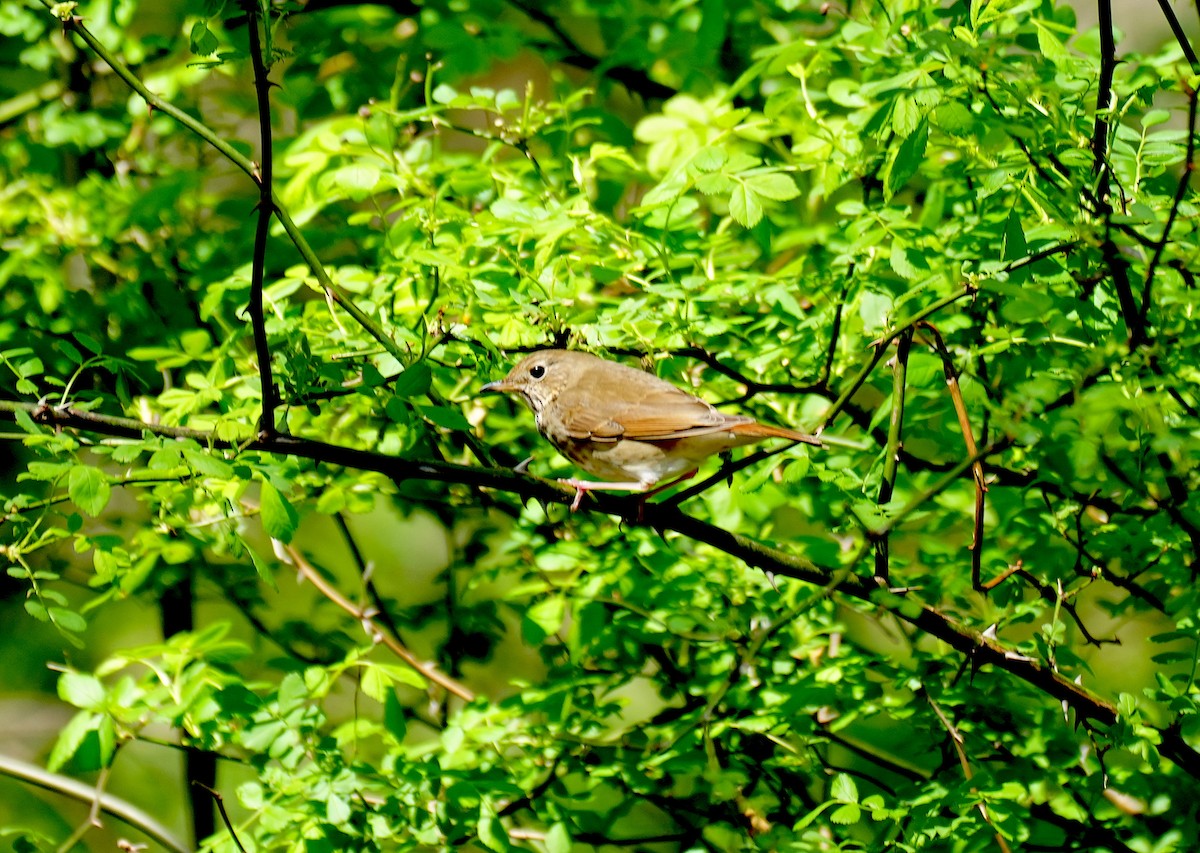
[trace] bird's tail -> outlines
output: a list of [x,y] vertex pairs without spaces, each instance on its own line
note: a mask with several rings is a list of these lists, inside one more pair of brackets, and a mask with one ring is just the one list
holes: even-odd
[[781,438],[817,446],[823,446],[819,437],[789,429],[755,422],[736,425],[730,428],[730,432],[748,437],[767,438]]

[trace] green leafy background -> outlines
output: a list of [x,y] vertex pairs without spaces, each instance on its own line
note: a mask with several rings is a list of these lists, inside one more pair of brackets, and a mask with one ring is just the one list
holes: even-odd
[[[0,751],[126,799],[208,849],[355,849],[1189,850],[1197,843],[1197,572],[1200,562],[1196,195],[1191,187],[1197,70],[1182,42],[1105,61],[1107,26],[1078,33],[1073,12],[1050,2],[682,2],[250,3],[144,3],[82,2],[66,27],[40,2],[0,8],[0,405],[5,413]],[[669,506],[639,525],[636,499],[607,498],[567,513],[568,493],[502,472],[529,456],[540,478],[570,473],[516,404],[476,396],[523,352],[546,346],[576,347],[645,367],[734,411],[831,436],[827,448],[790,448],[719,475],[681,504],[682,517],[746,539],[699,535]],[[258,189],[239,157],[262,163],[248,33],[261,17],[270,72],[274,193],[305,245],[277,217],[265,242],[264,324],[282,433],[366,452],[350,457],[260,449],[263,389],[251,326]],[[0,783],[0,833],[20,849],[104,849],[139,833],[112,817],[88,831],[86,807],[20,782],[6,763]],[[202,124],[198,135],[130,90],[113,61]],[[792,560],[796,571],[763,572],[751,544]],[[934,624],[1002,654],[987,659],[946,641]],[[208,786],[220,792],[230,823],[215,817]]]

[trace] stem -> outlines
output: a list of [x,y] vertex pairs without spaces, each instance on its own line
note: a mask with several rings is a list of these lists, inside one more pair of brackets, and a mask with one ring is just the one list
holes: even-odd
[[273,377],[270,351],[266,332],[263,299],[266,249],[271,219],[275,209],[272,191],[273,165],[271,114],[269,95],[272,84],[268,77],[269,70],[264,59],[259,27],[269,25],[269,21],[261,21],[257,0],[242,0],[242,6],[247,15],[248,44],[258,106],[260,149],[260,176],[258,180],[260,196],[252,259],[252,270],[249,309],[261,384],[262,410],[259,423],[259,434],[272,435],[276,431],[275,414],[278,396]]
[[[892,500],[898,464],[904,413],[906,379],[909,353],[914,330],[908,329],[899,339],[893,370],[893,391],[889,427],[880,486],[877,503],[881,509]],[[889,535],[886,534],[875,541],[875,576],[886,587],[889,576]]]
[[932,333],[934,348],[942,361],[945,379],[963,436],[967,453],[976,460],[972,466],[975,494],[973,535],[970,547],[971,561],[972,587],[977,590],[983,589],[981,563],[985,500],[987,489],[980,457],[952,358],[938,330],[931,323],[923,323],[922,327]]

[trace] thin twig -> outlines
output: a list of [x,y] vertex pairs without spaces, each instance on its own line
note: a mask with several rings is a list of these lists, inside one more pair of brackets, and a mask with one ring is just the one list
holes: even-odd
[[[892,500],[899,461],[899,452],[902,445],[902,431],[906,390],[908,359],[914,331],[910,328],[899,338],[893,366],[893,389],[887,441],[884,450],[884,458],[877,504],[881,510]],[[889,582],[889,556],[890,536],[885,535],[875,541],[875,576],[885,587]]]
[[973,429],[966,409],[953,360],[938,330],[931,323],[925,322],[920,325],[932,334],[934,347],[942,362],[945,379],[958,420],[968,455],[978,458],[972,468],[975,489],[973,535],[970,547],[972,587],[976,590],[983,590],[981,563],[982,559],[985,500],[987,489],[981,460],[977,456],[977,449]]
[[836,303],[823,365],[817,384],[822,389],[827,387],[832,375],[833,365],[836,358],[846,300],[849,290],[850,283],[854,274],[855,266],[852,261],[848,267],[846,276]]
[[[935,714],[946,730],[952,745],[957,755],[965,779],[970,783],[973,778],[973,772],[965,750],[964,739],[928,691],[922,687],[922,691]],[[1010,848],[1003,836],[996,829],[990,817],[985,803],[981,801],[978,806],[981,815],[986,823],[993,828],[998,846],[1003,853],[1010,853]],[[973,793],[978,794],[977,788],[973,784],[970,789]]]
[[382,644],[419,674],[466,702],[473,701],[476,695],[465,686],[436,669],[433,665],[422,661],[393,636],[387,633],[374,621],[373,614],[356,605],[340,593],[294,546],[284,544],[283,549],[305,579],[312,583],[320,593],[367,628],[373,638]]
[[242,853],[246,853],[246,851],[233,827],[224,804],[224,798],[215,788],[199,783],[192,783],[197,785],[210,794],[213,798],[223,822],[227,829],[233,842],[238,850]]
[[1195,170],[1196,132],[1198,93],[1197,89],[1191,89],[1188,94],[1189,99],[1186,154],[1183,171],[1179,179],[1171,207],[1160,238],[1156,241],[1153,254],[1147,268],[1143,284],[1140,314],[1142,326],[1146,325],[1149,320],[1148,316],[1152,300],[1152,288],[1155,275],[1168,242],[1172,228],[1188,190]]
[[365,588],[379,619],[390,634],[399,640],[403,640],[397,625],[372,579],[369,565],[363,555],[343,512],[333,513],[333,519],[347,546]]
[[1181,24],[1167,0],[1158,0],[1160,8],[1164,15],[1176,40],[1190,65],[1193,73],[1200,73],[1200,62]]

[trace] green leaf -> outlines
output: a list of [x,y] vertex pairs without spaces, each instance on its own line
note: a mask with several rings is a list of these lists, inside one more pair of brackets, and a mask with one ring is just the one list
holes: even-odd
[[799,191],[794,181],[788,174],[781,172],[760,173],[745,177],[746,185],[755,193],[761,197],[777,201],[785,201],[793,199],[799,195]]
[[722,173],[703,174],[698,178],[695,185],[700,192],[706,195],[723,195],[731,192],[736,185],[733,179]]
[[571,853],[573,843],[566,824],[559,822],[552,825],[546,833],[544,843],[546,847],[547,853]]
[[554,595],[541,600],[526,610],[522,624],[522,633],[526,641],[533,646],[538,646],[549,636],[557,632],[561,627],[565,618],[566,609],[564,596]]
[[437,426],[448,430],[470,432],[472,427],[459,410],[442,406],[422,405],[418,407],[421,415]]
[[834,800],[845,803],[854,803],[858,801],[858,794],[856,786],[852,777],[844,773],[840,773],[835,776],[831,788],[830,795]]
[[727,162],[728,156],[724,149],[713,146],[706,146],[697,152],[692,159],[692,165],[701,172],[714,172]]
[[261,484],[260,512],[262,523],[268,535],[286,544],[290,542],[298,525],[298,514],[287,498],[265,479]]
[[395,684],[402,684],[423,690],[428,686],[425,678],[408,667],[367,661],[363,663],[364,670],[361,681],[363,692],[380,703],[385,702]]
[[89,674],[69,670],[62,673],[58,681],[58,694],[60,698],[76,707],[86,710],[100,710],[104,706],[106,695],[105,687],[96,677]]
[[71,499],[83,512],[92,517],[96,517],[104,510],[111,496],[111,487],[106,476],[97,468],[85,465],[75,465],[70,471],[68,478],[68,494]]
[[189,32],[190,51],[198,56],[209,56],[215,53],[219,47],[219,42],[215,35],[209,30],[205,21],[201,20],[195,23]]
[[200,474],[221,479],[231,479],[234,475],[233,467],[223,459],[216,455],[216,451],[208,452],[186,446],[181,449],[183,457],[188,466]]
[[745,183],[739,182],[734,187],[730,196],[729,209],[734,220],[746,228],[751,228],[759,222],[763,215],[763,208],[757,196]]
[[239,541],[252,564],[259,578],[266,583],[273,589],[279,589],[274,574],[271,570],[270,566],[258,553],[256,549],[239,537]]
[[1006,261],[1025,257],[1028,253],[1028,247],[1021,221],[1014,206],[1010,211],[1005,223],[1003,237],[1001,244],[1001,259]]
[[829,816],[830,821],[836,824],[843,825],[850,825],[858,822],[861,818],[861,808],[857,805],[852,803],[848,803],[838,807],[831,812]]
[[77,612],[61,607],[52,607],[48,609],[48,617],[56,626],[64,631],[75,633],[80,633],[86,630],[87,624],[85,619]]
[[950,101],[937,106],[931,113],[931,121],[934,126],[946,133],[957,136],[966,136],[975,128],[976,118],[969,108],[958,101]]
[[1036,30],[1039,51],[1051,62],[1057,65],[1071,59],[1071,55],[1061,39],[1042,21],[1034,19],[1033,23]]
[[405,399],[425,394],[432,385],[432,372],[427,363],[422,361],[410,366],[397,377],[394,383],[392,391],[397,397]]
[[899,137],[906,137],[912,135],[922,121],[922,111],[914,98],[906,94],[899,94],[894,102],[891,120],[892,129]]
[[923,160],[928,139],[928,123],[922,120],[917,127],[895,150],[884,170],[885,195],[890,198],[903,188],[920,167]]
[[350,818],[352,814],[351,808],[345,799],[335,794],[330,794],[325,800],[326,816],[329,822],[336,825],[346,823]]
[[486,849],[500,853],[508,853],[513,847],[501,820],[485,808],[485,812],[480,818],[478,824],[478,837],[480,842]]
[[47,769],[53,772],[60,770],[78,751],[88,734],[96,730],[99,722],[99,716],[87,711],[79,711],[60,732],[47,759]]

